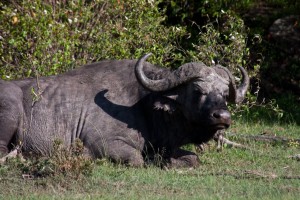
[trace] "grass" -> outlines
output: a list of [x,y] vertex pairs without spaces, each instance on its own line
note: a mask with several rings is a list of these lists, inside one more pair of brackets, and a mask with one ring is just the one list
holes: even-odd
[[299,162],[288,157],[292,155],[299,154],[300,144],[267,143],[241,139],[238,135],[258,134],[272,130],[270,134],[274,134],[290,138],[299,138],[300,127],[294,124],[282,125],[275,124],[271,125],[260,122],[252,123],[237,120],[229,131],[230,139],[247,145],[252,149],[248,150],[225,148],[221,151],[217,151],[214,144],[210,144],[210,149],[199,155],[202,163],[198,169],[177,169],[163,170],[154,166],[150,166],[146,168],[129,168],[124,166],[112,164],[104,160],[95,161],[95,167],[90,175],[73,176],[60,174],[53,176],[47,176],[43,178],[27,179],[22,178],[22,173],[16,165],[8,164],[0,167],[0,199],[122,199],[298,199],[300,191],[300,172]]

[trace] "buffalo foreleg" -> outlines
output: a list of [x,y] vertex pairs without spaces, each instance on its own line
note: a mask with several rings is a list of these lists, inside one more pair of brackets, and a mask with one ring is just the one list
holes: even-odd
[[107,152],[110,159],[116,163],[119,163],[127,165],[133,167],[140,167],[144,166],[144,160],[143,158],[140,150],[138,150],[131,146],[126,144],[120,146],[120,143],[118,147],[118,145],[113,146],[116,148],[111,149]]
[[175,151],[171,157],[167,165],[168,168],[180,168],[189,167],[187,168],[195,167],[199,166],[200,162],[198,157],[195,153],[188,151],[180,149],[179,149]]
[[0,155],[2,154],[4,155],[8,153],[8,146],[14,135],[17,129],[17,124],[16,126],[15,120],[7,118],[7,117],[0,116]]
[[107,158],[115,163],[125,164],[126,165],[134,167],[140,167],[144,166],[144,160],[142,156],[141,151],[135,146],[129,144],[124,141],[120,140],[107,140],[105,141],[101,139],[101,136],[96,139],[95,138],[92,142],[92,138],[89,138],[83,142],[88,149],[92,157],[97,158]]
[[12,140],[12,139],[17,132],[19,128],[22,116],[23,106],[22,102],[23,98],[22,92],[20,88],[17,86],[11,83],[0,80],[0,154],[7,154],[9,150],[8,147]]

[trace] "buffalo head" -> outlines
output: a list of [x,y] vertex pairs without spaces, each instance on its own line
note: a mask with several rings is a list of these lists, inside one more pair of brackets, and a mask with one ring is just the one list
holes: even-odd
[[147,76],[143,69],[144,61],[152,54],[146,54],[138,60],[135,70],[136,76],[140,84],[145,88],[153,92],[162,93],[162,95],[170,99],[173,103],[166,105],[158,105],[169,111],[173,109],[179,109],[187,120],[193,127],[197,127],[215,132],[229,127],[231,123],[231,116],[228,110],[226,102],[239,103],[243,101],[246,92],[249,85],[249,78],[246,71],[241,66],[239,68],[242,74],[242,82],[237,88],[233,76],[228,69],[219,65],[211,67],[207,67],[201,62],[188,63],[181,66],[177,69],[169,73],[166,77],[158,79],[152,79]]

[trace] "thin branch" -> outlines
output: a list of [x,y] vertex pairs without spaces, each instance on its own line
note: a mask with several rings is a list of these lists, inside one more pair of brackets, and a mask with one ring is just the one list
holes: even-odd
[[218,144],[218,149],[221,148],[223,147],[221,146],[227,145],[228,147],[237,148],[246,149],[250,149],[250,148],[244,145],[231,141],[223,136],[224,135],[222,135],[218,136],[215,140],[217,140]]
[[251,135],[233,134],[226,134],[229,136],[233,136],[237,138],[247,139],[256,141],[269,142],[275,142],[284,143],[295,142],[300,144],[300,139],[297,138],[295,139],[286,138],[278,136],[270,135]]
[[16,158],[19,154],[19,152],[20,148],[18,147],[16,147],[16,148],[5,156],[1,158],[0,159],[0,164],[4,164],[8,159],[12,158]]
[[281,142],[283,143],[296,142],[300,143],[300,139],[291,139],[277,136],[267,135],[250,135],[246,136],[242,136],[249,139],[252,139],[257,141],[274,142]]
[[227,172],[209,173],[204,173],[199,175],[206,176],[229,176],[233,177],[237,179],[300,179],[300,175],[278,175],[274,173],[265,173],[257,171],[251,170],[244,170],[246,171],[242,171],[242,173],[234,172]]
[[288,158],[290,158],[294,159],[298,161],[300,161],[300,154],[296,154],[298,155],[289,156]]

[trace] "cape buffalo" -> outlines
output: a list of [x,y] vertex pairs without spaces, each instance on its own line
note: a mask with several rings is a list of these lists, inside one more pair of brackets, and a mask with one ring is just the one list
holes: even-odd
[[231,117],[226,105],[226,101],[238,103],[243,100],[249,84],[249,78],[245,70],[241,66],[242,81],[237,88],[232,74],[225,68],[219,65],[208,67],[200,62],[187,63],[174,70],[167,68],[159,68],[145,61],[151,54],[147,54],[137,60],[104,61],[86,65],[61,75],[22,80],[6,81],[0,80],[0,152],[6,155],[15,145],[20,145],[23,153],[31,153],[39,155],[51,155],[54,139],[59,139],[63,141],[64,145],[69,146],[78,138],[82,141],[89,155],[95,158],[105,157],[115,162],[119,162],[132,166],[143,166],[146,160],[151,159],[155,155],[160,155],[167,165],[172,167],[197,166],[198,158],[194,153],[179,149],[187,143],[200,144],[212,139],[217,131],[228,128],[231,122]]

